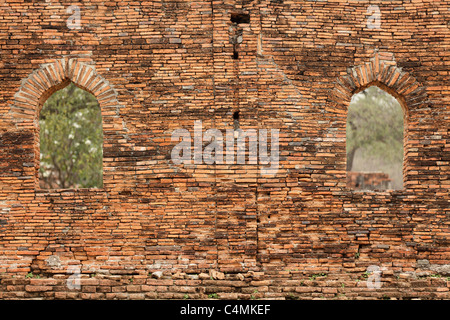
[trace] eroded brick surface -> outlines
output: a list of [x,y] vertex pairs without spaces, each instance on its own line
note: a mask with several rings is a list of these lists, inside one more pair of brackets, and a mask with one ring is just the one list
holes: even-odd
[[[449,1],[370,1],[381,9],[380,29],[368,28],[368,3],[360,1],[238,1],[234,2],[184,1],[113,2],[95,1],[80,5],[81,30],[67,27],[69,2],[20,2],[7,0],[0,4],[0,286],[0,298],[103,299],[205,298],[216,292],[220,298],[337,298],[341,299],[408,298],[449,298],[449,258],[450,80]],[[70,81],[96,95],[102,111],[104,140],[104,188],[81,190],[38,190],[39,146],[38,114],[45,99]],[[353,94],[374,83],[398,98],[405,112],[404,190],[356,192],[346,189],[345,154],[345,128],[347,107]],[[203,129],[234,129],[233,113],[238,110],[240,129],[280,129],[280,166],[275,177],[260,176],[261,164],[175,165],[171,160],[173,130],[183,128],[193,133],[194,120],[202,120]],[[371,265],[382,271],[378,287],[370,287],[375,273],[366,273]],[[231,17],[244,13],[251,18],[231,21]],[[73,285],[79,274],[80,287]]]

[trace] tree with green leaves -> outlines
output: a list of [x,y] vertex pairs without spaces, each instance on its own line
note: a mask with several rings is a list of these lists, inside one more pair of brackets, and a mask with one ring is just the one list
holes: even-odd
[[[377,163],[383,163],[384,167],[400,167],[403,160],[403,110],[397,99],[392,96],[383,90],[375,86],[371,86],[365,90],[353,96],[351,103],[348,109],[347,124],[347,171],[353,171],[355,156],[358,150],[362,155],[361,162],[367,162],[369,157],[378,159]],[[363,171],[384,171],[381,165],[378,168],[372,166]]]
[[52,188],[79,188],[102,187],[103,134],[100,108],[95,97],[71,83],[66,87],[56,92],[45,102],[40,113],[40,187],[45,189]]

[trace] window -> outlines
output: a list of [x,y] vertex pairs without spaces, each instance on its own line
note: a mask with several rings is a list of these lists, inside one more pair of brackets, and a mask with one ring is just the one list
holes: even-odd
[[39,186],[43,189],[66,188],[99,188],[103,186],[102,166],[103,156],[103,140],[102,119],[99,105],[95,97],[71,83],[64,88],[56,92],[45,102],[39,115],[40,135],[40,155]]
[[403,189],[403,137],[404,123],[403,110],[396,98],[376,86],[371,86],[353,96],[348,110],[347,125],[347,187],[356,190],[374,190]]

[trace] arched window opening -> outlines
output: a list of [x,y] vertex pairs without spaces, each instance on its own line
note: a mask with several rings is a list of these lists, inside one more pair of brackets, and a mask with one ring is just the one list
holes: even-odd
[[103,158],[103,139],[102,120],[100,108],[95,96],[71,83],[69,85],[50,96],[44,104],[40,113],[39,121],[40,129],[40,156],[39,185],[41,189],[70,188],[103,188],[102,162]]
[[401,106],[397,99],[385,91],[376,86],[371,86],[353,96],[348,110],[347,121],[347,138],[346,142],[347,154],[347,188],[355,190],[383,190],[392,189],[397,190],[403,188],[403,161],[404,151],[403,147],[404,127],[404,114]]

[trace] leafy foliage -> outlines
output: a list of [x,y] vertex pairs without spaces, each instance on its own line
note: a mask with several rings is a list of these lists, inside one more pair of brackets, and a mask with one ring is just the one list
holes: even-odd
[[[380,171],[385,172],[386,167],[393,167],[400,168],[403,160],[403,110],[399,103],[395,98],[376,86],[372,86],[354,96],[348,110],[347,123],[347,171],[353,171],[354,159],[358,149],[362,155],[361,161],[367,163],[371,163],[371,167],[366,167],[363,171]],[[376,161],[369,161],[369,158],[376,159]]]
[[103,141],[101,112],[96,98],[91,94],[77,87],[72,83],[66,87],[54,93],[44,104],[40,114],[40,188],[77,188],[102,187],[102,161],[103,157],[102,146]]

